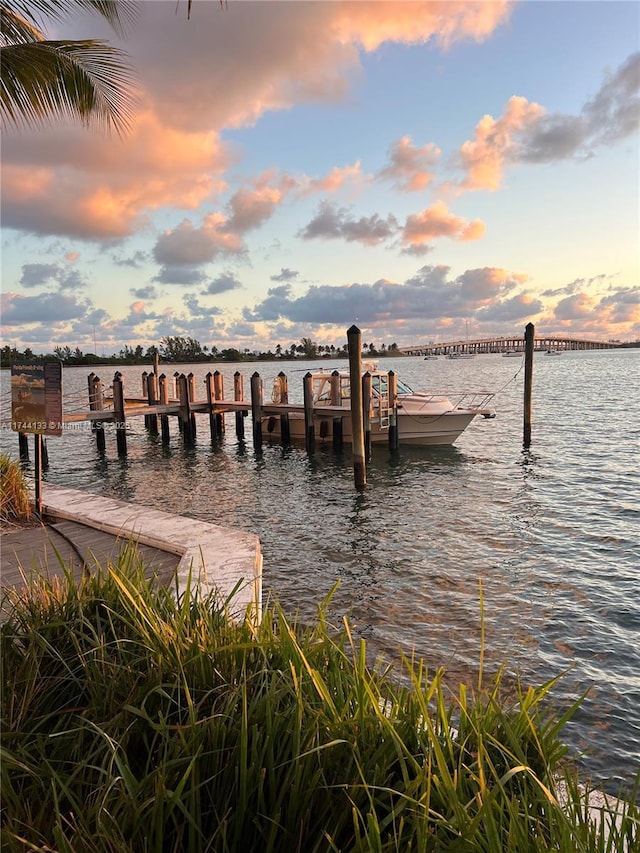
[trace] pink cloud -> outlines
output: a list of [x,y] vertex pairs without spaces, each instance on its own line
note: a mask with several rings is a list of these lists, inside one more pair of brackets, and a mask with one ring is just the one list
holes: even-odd
[[449,212],[447,207],[442,201],[438,201],[428,208],[417,214],[411,215],[407,218],[403,231],[402,242],[412,246],[420,246],[432,240],[443,237],[450,237],[457,240],[466,241],[479,239],[485,231],[484,223],[479,220],[468,221]]
[[392,180],[398,189],[406,191],[419,191],[425,189],[432,181],[434,177],[433,169],[437,163],[441,153],[440,149],[432,143],[427,144],[421,147],[414,146],[410,136],[405,135],[389,147],[389,164],[379,173],[379,177]]
[[510,151],[518,135],[544,114],[544,108],[536,103],[530,103],[524,97],[514,96],[509,99],[501,119],[495,120],[491,115],[485,115],[476,126],[473,140],[468,140],[460,147],[459,158],[462,166],[466,172],[466,176],[460,186],[467,190],[497,190],[502,183],[504,166],[509,157]]

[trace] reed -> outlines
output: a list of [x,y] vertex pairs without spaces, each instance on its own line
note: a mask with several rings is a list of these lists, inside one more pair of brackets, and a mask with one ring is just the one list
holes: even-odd
[[[2,849],[94,853],[126,851],[265,851],[492,851],[613,851],[638,849],[638,810],[628,805],[605,836],[590,821],[573,772],[567,764],[559,733],[576,706],[557,716],[550,711],[549,697],[555,682],[503,695],[500,676],[472,691],[446,692],[442,671],[428,672],[422,662],[404,657],[401,676],[369,664],[365,642],[354,640],[347,621],[338,632],[329,625],[323,604],[313,625],[301,627],[276,605],[269,607],[258,629],[249,621],[234,623],[227,616],[225,604],[192,588],[180,595],[149,579],[133,546],[118,561],[77,582],[65,571],[60,579],[34,578],[24,593],[8,593],[9,616],[0,629],[2,661]],[[562,778],[568,806],[559,805],[555,780]]]
[[19,463],[13,460],[7,454],[0,454],[0,518],[3,524],[17,524],[28,521],[32,518],[29,490],[23,471]]

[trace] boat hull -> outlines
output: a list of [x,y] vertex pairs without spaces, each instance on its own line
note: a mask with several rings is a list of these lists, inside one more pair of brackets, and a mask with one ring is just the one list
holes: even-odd
[[[469,425],[478,413],[473,411],[456,411],[432,415],[419,415],[399,412],[397,420],[399,444],[413,446],[432,446],[451,445]],[[334,419],[329,417],[315,416],[314,421],[314,437],[317,442],[332,442]],[[304,416],[297,413],[290,413],[289,419],[290,440],[305,442],[305,425]],[[280,441],[281,437],[281,418],[276,415],[263,418],[263,434],[269,438]],[[389,430],[374,422],[371,426],[371,444],[389,443]],[[352,441],[351,416],[347,410],[344,417],[337,419],[342,422],[342,441],[350,445]]]

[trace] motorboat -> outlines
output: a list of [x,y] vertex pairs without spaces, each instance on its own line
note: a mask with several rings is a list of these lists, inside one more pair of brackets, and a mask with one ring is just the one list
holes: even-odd
[[[399,445],[427,446],[452,444],[476,417],[495,418],[496,412],[489,405],[495,394],[491,392],[476,392],[440,393],[415,391],[396,376],[397,389],[396,406]],[[332,371],[321,369],[310,374],[314,417],[314,432],[317,439],[331,441],[335,424],[340,422],[343,442],[351,444],[350,375],[348,369]],[[363,373],[371,376],[370,422],[372,443],[388,442],[389,430],[394,414],[394,401],[389,399],[389,372],[380,370],[376,363],[363,363]],[[288,412],[290,436],[292,440],[305,438],[304,406],[295,407],[282,405]],[[273,412],[263,418],[266,433],[280,438],[281,418]],[[280,384],[276,376],[272,398],[275,404],[280,403]]]
[[562,354],[562,351],[558,349],[548,349],[545,354],[547,355],[554,356],[558,356]]
[[449,353],[448,358],[451,359],[468,359],[475,358],[475,353],[464,351],[457,351]]
[[428,354],[424,356],[424,360],[436,360],[438,359],[438,355],[430,354]]
[[502,353],[502,357],[522,358],[523,353],[522,351],[514,350],[507,350]]

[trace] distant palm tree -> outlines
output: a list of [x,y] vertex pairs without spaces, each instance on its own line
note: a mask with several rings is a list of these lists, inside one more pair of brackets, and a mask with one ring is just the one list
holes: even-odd
[[0,7],[0,113],[3,125],[10,125],[18,128],[39,126],[57,119],[70,118],[79,119],[84,125],[95,124],[121,134],[128,128],[133,104],[133,74],[123,52],[102,40],[48,40],[42,28],[44,20],[57,21],[69,18],[74,11],[93,11],[106,19],[117,34],[124,34],[127,24],[136,18],[136,4],[119,0],[2,0]]

